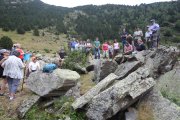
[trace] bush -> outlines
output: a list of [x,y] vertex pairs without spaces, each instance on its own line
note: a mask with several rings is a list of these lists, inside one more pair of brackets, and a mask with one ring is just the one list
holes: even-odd
[[17,33],[20,34],[25,34],[25,30],[24,29],[20,27],[21,28],[17,28]]
[[46,48],[43,50],[47,53],[50,53],[50,50]]
[[33,32],[34,37],[35,36],[39,36],[39,32],[38,29],[34,29]]
[[62,67],[66,69],[75,70],[75,64],[77,63],[81,66],[85,66],[87,61],[87,59],[86,54],[80,51],[74,51],[69,53],[67,58],[66,58]]
[[12,48],[13,44],[12,39],[6,36],[3,36],[0,40],[0,47],[1,47],[5,49],[9,49],[10,50]]
[[172,31],[169,29],[167,29],[164,34],[164,36],[168,37],[172,37],[173,35],[172,36]]
[[175,29],[178,31],[180,31],[180,20],[178,20],[175,24]]
[[176,43],[180,43],[180,37],[178,36],[177,36],[173,38],[172,41],[172,42]]

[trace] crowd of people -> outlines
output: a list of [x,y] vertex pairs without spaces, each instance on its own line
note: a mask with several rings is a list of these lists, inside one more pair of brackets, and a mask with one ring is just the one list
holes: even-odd
[[[95,59],[100,59],[101,57],[101,49],[102,51],[102,57],[108,60],[113,59],[120,52],[121,52],[126,55],[132,54],[133,52],[140,51],[147,49],[157,48],[159,43],[159,31],[160,27],[159,26],[155,21],[156,20],[151,20],[152,24],[148,26],[147,27],[147,31],[145,34],[145,40],[143,40],[143,34],[142,29],[138,28],[134,31],[133,35],[127,33],[125,28],[123,31],[120,36],[121,41],[118,42],[117,38],[112,41],[105,41],[101,44],[99,39],[97,36],[93,42],[89,39],[85,41],[80,41],[80,42],[74,38],[73,39],[69,44],[69,49],[70,51],[74,51],[78,50],[86,53],[86,55],[91,57],[93,60],[93,53]],[[35,56],[28,50],[25,52],[21,49],[21,45],[19,44],[14,44],[11,51],[5,49],[1,49],[0,52],[0,78],[3,79],[1,84],[0,91],[0,96],[4,96],[6,84],[8,84],[9,92],[9,99],[12,100],[15,98],[15,94],[19,85],[21,80],[25,77],[28,77],[30,73],[40,70],[40,65]],[[64,59],[66,55],[64,48],[62,48],[58,51],[59,57],[60,66],[62,66]],[[53,66],[55,69],[56,67]]]
[[[158,46],[160,37],[159,32],[160,28],[158,24],[156,23],[154,19],[152,19],[151,22],[151,24],[147,26],[147,31],[145,32],[145,36],[143,36],[143,33],[141,29],[137,27],[132,35],[127,32],[126,29],[123,29],[122,33],[120,35],[120,39],[119,43],[117,39],[106,41],[105,41],[101,44],[99,39],[97,36],[94,41],[95,42],[91,42],[89,38],[87,41],[80,41],[80,42],[74,38],[73,39],[69,44],[69,49],[72,51],[77,50],[81,50],[92,56],[91,52],[93,53],[95,57],[93,58],[98,59],[100,59],[101,49],[103,58],[109,59],[113,59],[121,50],[123,53],[124,54],[131,54],[134,52],[141,51],[146,49],[150,49],[157,48]],[[119,47],[123,46],[122,47],[122,48]],[[120,44],[121,43],[123,44]]]

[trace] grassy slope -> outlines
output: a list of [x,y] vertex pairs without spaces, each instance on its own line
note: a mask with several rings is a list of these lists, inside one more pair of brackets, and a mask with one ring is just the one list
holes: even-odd
[[45,36],[33,36],[32,32],[27,32],[23,35],[17,34],[16,31],[12,31],[6,32],[1,30],[3,29],[0,29],[0,39],[3,36],[7,36],[11,38],[12,39],[14,43],[18,43],[22,44],[22,48],[26,50],[27,49],[31,50],[32,51],[39,51],[41,53],[45,53],[44,49],[47,49],[51,51],[51,53],[53,53],[60,49],[60,47],[65,45],[67,40],[65,37],[65,35],[58,35],[58,36],[48,32],[45,32]]

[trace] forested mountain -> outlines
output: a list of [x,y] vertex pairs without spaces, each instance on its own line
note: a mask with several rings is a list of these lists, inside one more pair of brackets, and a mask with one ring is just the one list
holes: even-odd
[[[138,6],[134,6],[116,5],[109,4],[100,6],[91,5],[83,6],[72,8],[59,7],[45,4],[39,0],[29,0],[29,2],[5,2],[2,0],[0,2],[0,27],[6,30],[14,30],[18,28],[22,28],[27,31],[36,28],[43,28],[51,26],[55,26],[58,33],[62,33],[76,34],[80,35],[84,39],[89,38],[93,38],[98,35],[102,39],[109,39],[118,38],[119,34],[122,30],[122,28],[126,28],[128,32],[132,34],[135,28],[135,27],[139,27],[144,31],[149,23],[149,19],[156,19],[162,28],[163,35],[170,37],[172,36],[179,40],[180,22],[180,0],[176,1],[156,3],[150,4],[142,4]],[[16,1],[14,0],[8,0],[11,1]]]

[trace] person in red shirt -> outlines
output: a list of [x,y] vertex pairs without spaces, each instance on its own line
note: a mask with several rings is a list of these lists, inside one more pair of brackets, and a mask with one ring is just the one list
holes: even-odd
[[24,56],[24,52],[21,48],[21,45],[20,44],[16,44],[16,50],[21,54],[18,56],[23,62]]
[[108,43],[106,42],[104,42],[102,46],[103,56],[103,58],[107,58],[108,59],[109,58],[109,54]]

